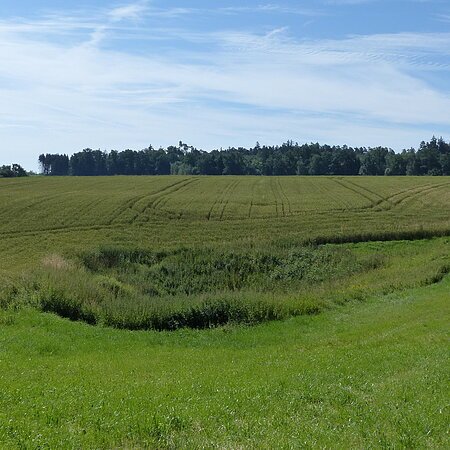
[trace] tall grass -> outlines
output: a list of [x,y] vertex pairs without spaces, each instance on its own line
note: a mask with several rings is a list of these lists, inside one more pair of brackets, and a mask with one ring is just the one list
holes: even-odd
[[233,292],[245,289],[250,289],[260,292],[290,290],[297,284],[321,282],[328,279],[337,278],[361,271],[373,266],[381,265],[382,261],[378,254],[356,258],[348,249],[325,247],[305,247],[292,245],[288,248],[278,248],[274,246],[263,249],[254,248],[250,250],[246,249],[188,248],[181,248],[164,252],[154,252],[143,250],[131,250],[108,247],[82,254],[80,258],[84,266],[93,273],[107,275],[117,281],[134,286],[143,294],[153,297],[184,295],[191,296],[197,294],[229,291]]
[[389,245],[378,244],[378,249],[333,245],[304,247],[282,245],[257,248],[216,249],[212,248],[189,248],[152,252],[147,250],[106,247],[83,253],[71,261],[51,257],[52,262],[31,273],[25,288],[10,295],[10,303],[25,302],[44,311],[56,313],[72,320],[134,330],[142,329],[173,330],[184,327],[197,328],[208,328],[231,323],[253,324],[269,320],[278,320],[302,314],[314,314],[331,305],[355,299],[361,300],[375,293],[385,293],[406,287],[439,281],[448,271],[450,264],[443,245],[448,245],[448,240],[428,242],[429,249],[425,256],[421,253],[419,244],[411,243],[408,260]]

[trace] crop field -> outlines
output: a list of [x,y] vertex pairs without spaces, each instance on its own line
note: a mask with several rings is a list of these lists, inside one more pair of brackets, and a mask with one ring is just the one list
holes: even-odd
[[[386,235],[416,233],[422,231],[431,235],[450,234],[450,179],[445,177],[198,177],[166,176],[168,177],[42,178],[0,180],[0,232],[3,260],[0,264],[0,271],[42,258],[53,248],[59,251],[66,249],[71,250],[84,246],[91,248],[102,243],[126,245],[130,243],[148,248],[210,243],[220,244],[232,241],[263,242],[286,239],[301,241],[318,238],[328,242],[338,239],[353,241],[357,235],[382,239]],[[23,250],[28,256],[19,253]]]
[[363,214],[362,218],[387,217],[383,212],[390,212],[398,218],[404,219],[416,216],[419,222],[432,212],[434,219],[445,217],[445,209],[450,199],[450,180],[446,177],[253,177],[196,177],[169,176],[163,177],[64,178],[13,180],[0,181],[1,197],[1,234],[17,232],[17,224],[22,226],[20,231],[69,230],[76,228],[103,227],[149,223],[168,220],[207,221],[245,220],[290,217],[301,219],[309,215],[329,215],[355,212]]
[[32,177],[24,179],[0,179],[0,448],[443,448],[448,448],[448,328],[450,293],[450,177],[214,177],[203,176],[119,177]]

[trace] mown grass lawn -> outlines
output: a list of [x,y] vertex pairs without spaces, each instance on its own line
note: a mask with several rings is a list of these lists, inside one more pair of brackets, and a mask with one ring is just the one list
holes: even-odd
[[175,332],[132,332],[85,325],[29,310],[17,312],[0,311],[0,442],[2,448],[202,448],[295,447],[314,448],[449,448],[448,372],[448,330],[450,281],[448,277],[438,284],[360,302],[353,302],[316,316],[299,317],[252,327],[228,327],[202,331],[182,330]]

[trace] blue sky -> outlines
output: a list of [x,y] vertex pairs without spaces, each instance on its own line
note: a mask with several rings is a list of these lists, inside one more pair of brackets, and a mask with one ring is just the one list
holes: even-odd
[[72,153],[87,147],[107,150],[172,145],[180,140],[205,149],[260,143],[275,144],[288,140],[364,146],[383,145],[399,150],[414,146],[436,134],[450,140],[450,2],[446,0],[361,0],[209,1],[153,0],[145,1],[3,0],[0,9],[0,164],[17,162],[36,170],[38,154],[44,152]]

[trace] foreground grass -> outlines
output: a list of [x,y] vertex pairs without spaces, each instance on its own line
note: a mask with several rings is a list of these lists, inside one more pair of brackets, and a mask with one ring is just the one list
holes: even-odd
[[381,297],[363,303],[353,302],[317,316],[299,317],[283,322],[273,322],[251,328],[236,327],[202,331],[185,330],[169,333],[120,331],[70,322],[52,315],[24,310],[17,312],[0,311],[0,442],[2,448],[174,448],[302,447],[307,448],[448,448],[448,427],[449,417],[446,381],[450,370],[447,351],[450,280],[448,276],[439,284]]

